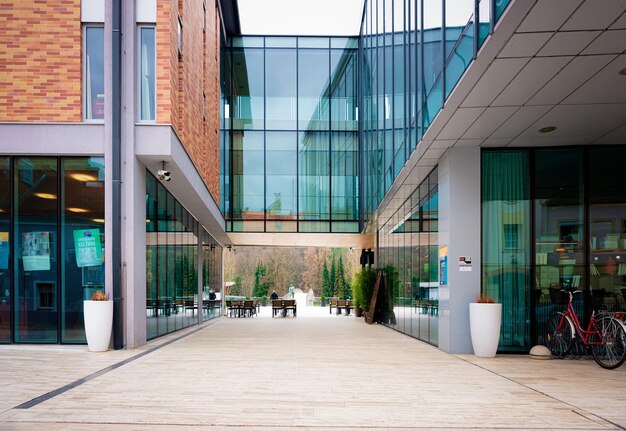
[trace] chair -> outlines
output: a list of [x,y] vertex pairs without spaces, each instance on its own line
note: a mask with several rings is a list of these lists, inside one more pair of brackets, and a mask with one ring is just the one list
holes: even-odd
[[272,300],[272,317],[275,317],[277,313],[281,313],[283,310],[283,301],[281,300]]
[[186,315],[186,310],[191,309],[192,311],[192,316],[196,315],[195,314],[195,310],[197,309],[197,305],[194,302],[194,300],[185,300],[183,305],[185,313]]
[[329,314],[332,314],[332,310],[333,308],[337,308],[337,303],[338,303],[337,299],[332,299],[330,300],[329,309]]
[[283,317],[287,316],[287,311],[292,311],[294,317],[296,317],[296,301],[294,300],[284,300],[283,303]]
[[243,306],[243,311],[244,317],[251,317],[256,314],[256,307],[253,300],[245,300]]

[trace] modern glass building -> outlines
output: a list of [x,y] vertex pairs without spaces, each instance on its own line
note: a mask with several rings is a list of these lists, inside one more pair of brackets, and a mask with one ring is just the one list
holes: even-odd
[[[52,19],[55,9],[41,11],[56,42],[76,48],[61,62],[44,46],[33,47],[26,57],[12,45],[7,48],[7,81],[0,90],[0,342],[84,343],[81,301],[102,285],[115,301],[115,348],[140,346],[148,340],[219,316],[223,285],[222,255],[234,246],[256,245],[349,247],[375,250],[375,266],[385,272],[395,313],[385,324],[448,352],[471,353],[467,306],[477,294],[490,294],[503,304],[500,351],[523,352],[542,341],[543,324],[554,308],[554,293],[566,286],[584,291],[576,306],[585,318],[599,305],[612,310],[626,307],[626,197],[622,191],[626,175],[620,165],[626,154],[626,57],[623,44],[626,20],[623,2],[523,0],[364,0],[360,26],[350,36],[242,35],[236,0],[200,4],[188,0],[160,5],[167,13],[157,13],[157,0],[125,1],[121,46],[114,46],[110,22],[105,25],[104,0],[73,4],[77,23],[71,31]],[[39,68],[63,81],[52,98],[46,85],[31,85]],[[104,46],[126,54],[118,71],[105,55]],[[16,29],[33,25],[15,17]]]

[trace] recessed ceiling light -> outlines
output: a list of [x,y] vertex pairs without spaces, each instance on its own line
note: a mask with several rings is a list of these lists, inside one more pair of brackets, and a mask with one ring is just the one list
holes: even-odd
[[549,133],[557,129],[557,127],[553,126],[549,126],[539,129],[540,134],[541,133]]
[[58,197],[54,194],[49,193],[35,192],[37,193],[33,193],[33,195],[42,199],[46,199],[50,200],[55,199]]
[[0,209],[0,213],[3,213],[7,211],[1,208]]
[[94,221],[92,222],[100,223],[104,223],[104,219],[100,218],[94,218],[90,220]]
[[93,182],[98,180],[97,176],[81,173],[73,173],[68,176],[78,181],[85,182]]
[[621,75],[626,75],[626,68],[624,68],[620,70],[619,73]]
[[73,207],[69,207],[65,209],[67,210],[67,211],[75,213],[86,213],[90,211],[88,210],[83,208]]

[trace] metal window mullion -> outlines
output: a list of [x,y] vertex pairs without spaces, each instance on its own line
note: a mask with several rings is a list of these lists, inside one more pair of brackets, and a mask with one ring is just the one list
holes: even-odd
[[57,156],[56,160],[57,174],[57,236],[56,258],[57,262],[56,269],[56,281],[57,283],[55,291],[57,303],[56,302],[57,318],[57,344],[61,344],[62,340],[61,333],[63,308],[62,303],[63,298],[61,285],[62,281],[62,271],[63,263],[61,260],[62,255],[61,254],[64,243],[64,237],[61,224],[62,224],[62,204],[64,197],[62,193],[61,158]]
[[9,185],[10,189],[9,194],[10,198],[9,209],[9,234],[9,273],[10,291],[9,295],[10,307],[10,322],[9,327],[10,337],[10,343],[15,343],[15,315],[16,317],[15,308],[17,303],[16,298],[14,282],[16,277],[14,273],[15,267],[14,263],[15,255],[15,235],[16,231],[15,227],[16,211],[14,199],[16,194],[14,190],[15,184],[14,178],[15,172],[15,157],[9,157]]

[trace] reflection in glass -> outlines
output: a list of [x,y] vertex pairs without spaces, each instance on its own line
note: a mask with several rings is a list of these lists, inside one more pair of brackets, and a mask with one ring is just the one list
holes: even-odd
[[329,106],[330,58],[328,49],[300,49],[298,52],[298,128],[302,130],[328,130],[330,118]]
[[265,207],[264,200],[265,195],[264,182],[264,132],[232,132],[232,143],[233,147],[232,158],[233,181],[232,185],[233,195],[233,219],[240,219],[263,220]]
[[10,292],[11,288],[10,283],[10,259],[11,261],[9,242],[11,238],[10,222],[11,200],[10,173],[10,161],[9,157],[0,157],[0,343],[7,343],[11,341],[10,330],[10,318],[11,296]]
[[297,134],[293,132],[266,132],[266,180],[267,184],[266,197],[266,219],[275,219],[295,220],[297,211],[296,203],[297,177]]
[[104,27],[87,26],[84,33],[85,41],[85,50],[84,73],[84,116],[88,120],[95,119],[104,119]]
[[266,105],[266,129],[273,129],[296,130],[296,112],[297,102],[296,93],[297,89],[296,80],[296,49],[268,49],[265,54],[266,82],[266,93],[265,97]]
[[156,119],[155,113],[156,109],[156,77],[155,54],[156,50],[155,31],[155,27],[140,27],[140,116],[140,120],[148,121]]
[[[494,298],[503,305],[503,311],[499,346],[501,350],[522,350],[530,348],[529,300],[530,296],[530,229],[531,223],[530,178],[530,162],[528,150],[512,151],[482,152],[482,292]],[[534,297],[539,298],[542,293],[535,290]]]
[[58,158],[34,158],[15,158],[13,201],[14,211],[14,221],[13,240],[16,245],[13,261],[15,270],[14,283],[14,320],[15,342],[58,342],[57,314],[59,308],[58,303],[57,269],[58,235],[57,229],[58,221],[57,211],[58,199]]
[[329,134],[324,132],[306,132],[299,135],[298,149],[299,167],[299,181],[298,204],[301,220],[328,220],[330,216],[329,205],[330,201],[329,142]]
[[[61,248],[63,255],[61,270],[61,341],[65,343],[86,343],[83,319],[83,300],[90,299],[94,291],[104,289],[104,179],[104,158],[91,157],[93,158],[62,158],[61,185],[62,201],[63,205],[61,213]],[[84,238],[90,238],[90,242],[85,242]]]
[[264,60],[263,50],[259,49],[234,49],[232,52],[232,86],[234,94],[233,99],[234,105],[232,115],[233,121],[232,126],[234,130],[253,129],[263,130],[264,126]]

